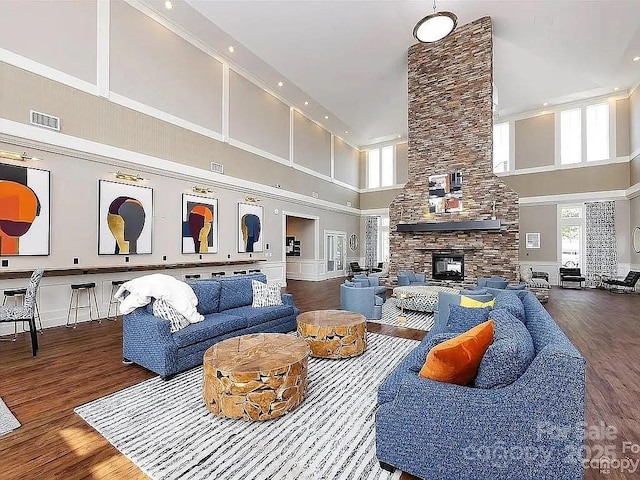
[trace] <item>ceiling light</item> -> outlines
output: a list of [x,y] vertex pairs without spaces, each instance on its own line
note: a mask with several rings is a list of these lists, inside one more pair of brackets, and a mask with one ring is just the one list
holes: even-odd
[[620,87],[616,87],[612,90],[617,91],[621,88]]
[[231,53],[234,53],[235,51],[234,45],[233,47],[232,45],[228,47],[228,51]]
[[397,138],[401,138],[403,136],[401,135],[397,135]]
[[307,102],[306,100],[304,103],[305,106],[309,104],[308,100]]
[[635,63],[636,62],[640,60],[640,56],[637,56],[632,59]]
[[413,30],[413,36],[420,42],[426,43],[435,42],[444,38],[453,32],[457,24],[457,19],[456,15],[448,11],[436,12],[436,5],[434,0],[433,9],[434,13],[422,18],[415,26]]
[[329,118],[329,117],[325,115],[324,118],[325,120]]
[[165,8],[169,10],[173,8],[173,5],[171,0],[167,0],[164,2]]
[[544,105],[545,107],[549,105],[549,104],[550,103],[547,102],[543,103],[543,107]]
[[343,133],[347,134],[350,132],[346,131]]
[[282,87],[283,86],[283,82],[281,81],[277,83],[278,87]]

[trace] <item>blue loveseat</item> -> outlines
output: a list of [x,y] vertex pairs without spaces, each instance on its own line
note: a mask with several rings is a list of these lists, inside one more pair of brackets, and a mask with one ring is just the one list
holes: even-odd
[[450,337],[456,334],[448,323],[437,324],[425,338],[379,386],[376,419],[377,456],[383,468],[395,467],[424,479],[435,480],[475,480],[480,479],[505,480],[577,480],[583,478],[582,454],[585,399],[585,361],[533,294],[527,291],[503,292],[497,294],[492,317],[514,306],[522,313],[513,321],[522,323],[530,335],[532,360],[511,383],[493,388],[483,388],[443,383],[419,377],[418,372],[424,363],[428,350],[438,342],[438,337]]
[[409,271],[399,271],[397,275],[397,286],[414,286],[427,285],[426,276],[425,274],[417,274],[413,272]]
[[295,330],[298,311],[293,302],[293,297],[289,294],[282,294],[283,305],[257,308],[250,307],[253,299],[251,281],[256,280],[266,283],[266,276],[261,274],[201,280],[189,282],[198,299],[197,311],[206,317],[202,322],[192,324],[181,330],[171,334],[169,321],[152,315],[152,304],[137,309],[123,317],[123,360],[136,363],[156,373],[164,378],[168,378],[180,372],[202,364],[204,351],[214,344],[230,337],[253,333],[282,333]]

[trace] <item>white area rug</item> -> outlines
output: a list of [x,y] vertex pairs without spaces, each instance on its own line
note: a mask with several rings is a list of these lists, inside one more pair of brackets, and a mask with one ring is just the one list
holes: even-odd
[[20,427],[21,425],[14,415],[11,412],[4,402],[0,398],[0,436],[10,432]]
[[152,479],[281,480],[397,480],[401,476],[399,470],[392,474],[381,469],[375,455],[374,413],[378,385],[418,342],[369,333],[367,349],[363,355],[349,359],[335,360],[310,358],[308,397],[296,410],[274,420],[263,422],[253,422],[218,418],[207,410],[202,400],[202,366],[185,372],[165,382],[158,377],[76,408],[77,413]]
[[406,327],[428,331],[434,326],[434,318],[432,313],[420,312],[418,311],[404,310],[404,314],[407,318],[407,323],[401,324],[397,321],[397,317],[400,315],[401,309],[395,306],[395,299],[390,298],[385,301],[382,310],[382,319],[368,320],[369,322],[380,323],[402,327]]

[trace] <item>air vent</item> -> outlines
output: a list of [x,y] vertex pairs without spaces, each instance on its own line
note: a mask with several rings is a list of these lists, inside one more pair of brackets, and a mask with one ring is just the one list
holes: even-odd
[[221,164],[215,162],[211,162],[211,171],[222,174],[223,172],[224,174],[224,166]]
[[30,119],[31,124],[53,130],[60,131],[60,118],[54,116],[31,110],[30,112],[31,120]]

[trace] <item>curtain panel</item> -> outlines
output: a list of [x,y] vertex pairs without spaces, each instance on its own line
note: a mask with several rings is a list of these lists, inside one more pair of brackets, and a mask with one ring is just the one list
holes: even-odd
[[370,267],[376,266],[378,257],[377,252],[378,239],[379,221],[379,216],[367,216],[365,219],[365,266]]
[[585,267],[584,274],[587,286],[594,286],[598,284],[602,276],[613,277],[617,275],[618,267],[615,222],[615,201],[607,201],[603,202],[585,203],[585,225],[586,229],[585,236]]

